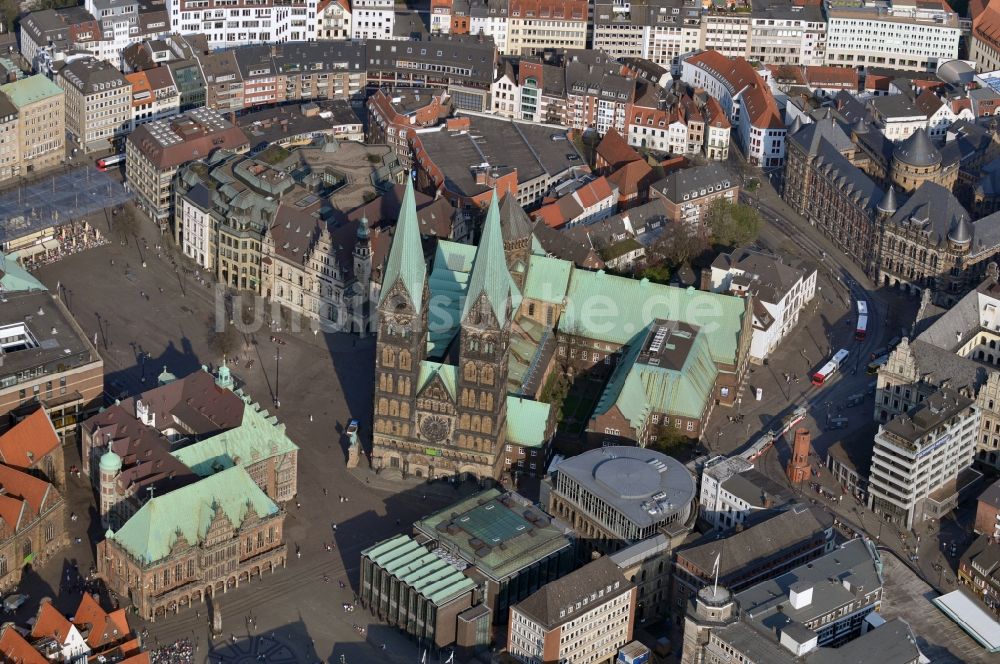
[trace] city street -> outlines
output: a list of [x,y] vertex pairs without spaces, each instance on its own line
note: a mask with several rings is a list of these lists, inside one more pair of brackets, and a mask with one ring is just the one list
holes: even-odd
[[[765,223],[759,243],[764,247],[793,261],[797,259],[812,260],[819,266],[820,291],[805,318],[764,367],[757,366],[749,381],[752,388],[763,385],[765,397],[761,402],[744,399],[741,411],[754,426],[736,425],[723,419],[718,425],[714,452],[729,453],[768,430],[773,418],[790,413],[792,405],[808,404],[809,414],[800,426],[807,426],[812,433],[812,465],[826,494],[803,488],[803,498],[823,503],[842,520],[894,551],[920,573],[925,580],[945,593],[954,588],[957,557],[949,555],[954,541],[959,557],[967,542],[972,515],[964,507],[940,523],[922,527],[919,532],[904,532],[885,522],[850,495],[842,495],[841,489],[825,467],[827,452],[837,441],[856,450],[869,450],[879,425],[873,420],[875,377],[864,372],[872,353],[885,347],[892,337],[904,335],[912,323],[919,302],[913,298],[885,288],[876,288],[859,269],[807,222],[784,204],[765,180],[749,202],[758,206]],[[783,437],[755,465],[774,480],[787,484],[784,467],[790,456],[789,437]],[[808,382],[808,375],[839,347],[851,351],[846,367],[819,389]],[[869,333],[863,342],[854,340],[854,300],[865,298],[870,311]],[[847,428],[829,429],[827,424],[830,415],[848,416]],[[853,395],[864,395],[862,403],[849,408],[847,398]],[[786,384],[781,375],[785,373],[802,376],[799,382]],[[826,341],[826,354],[818,361],[810,355],[810,347],[822,352]],[[716,410],[721,420],[727,414]]]

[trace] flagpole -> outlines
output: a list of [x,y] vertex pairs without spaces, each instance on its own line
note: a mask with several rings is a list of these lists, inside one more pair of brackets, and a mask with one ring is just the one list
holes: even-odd
[[717,594],[717,590],[719,570],[719,566],[721,554],[721,550],[716,558],[714,565],[714,570],[715,574],[713,590],[713,599]]

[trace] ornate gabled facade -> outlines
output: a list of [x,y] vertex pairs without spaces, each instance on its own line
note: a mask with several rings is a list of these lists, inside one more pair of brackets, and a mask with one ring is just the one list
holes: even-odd
[[98,572],[109,588],[121,598],[128,598],[142,617],[152,620],[224,592],[285,565],[286,551],[283,539],[284,512],[261,491],[244,468],[237,466],[148,501],[117,531],[108,530],[104,540],[98,544]]
[[[512,320],[521,296],[509,271],[499,209],[495,196],[490,203],[482,238],[472,262],[467,289],[461,308],[445,306],[429,321],[430,289],[418,229],[412,184],[408,183],[387,265],[378,310],[378,334],[374,415],[373,460],[375,467],[428,478],[461,475],[498,479],[503,467],[501,453],[505,439],[507,364]],[[428,361],[429,322],[437,328],[459,328],[457,340],[450,342],[449,354],[458,363]],[[514,245],[527,244],[526,238],[513,240]]]

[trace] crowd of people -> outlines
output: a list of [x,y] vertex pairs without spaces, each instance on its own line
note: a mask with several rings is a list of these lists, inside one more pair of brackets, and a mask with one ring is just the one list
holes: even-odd
[[160,647],[150,652],[150,660],[151,664],[194,664],[195,660],[195,645],[188,639],[180,639],[170,644]]
[[21,259],[23,267],[28,270],[32,270],[78,252],[105,244],[109,241],[94,227],[85,221],[79,221],[56,227],[53,238],[57,244],[51,248],[47,248],[39,252],[32,254],[26,251]]

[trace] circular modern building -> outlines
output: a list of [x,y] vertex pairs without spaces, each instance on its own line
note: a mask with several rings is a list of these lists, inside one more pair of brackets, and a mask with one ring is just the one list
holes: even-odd
[[609,446],[566,459],[558,465],[549,500],[549,512],[570,524],[583,540],[593,542],[593,549],[607,554],[658,534],[665,534],[668,538],[683,537],[691,528],[697,515],[695,480],[689,470],[675,459],[652,449],[624,446]]

